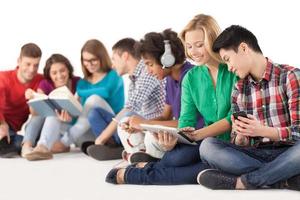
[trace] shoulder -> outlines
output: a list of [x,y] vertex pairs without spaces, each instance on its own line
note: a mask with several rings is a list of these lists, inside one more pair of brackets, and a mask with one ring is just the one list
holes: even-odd
[[121,78],[117,73],[115,70],[111,69],[107,74],[108,77],[117,78],[115,79]]
[[10,79],[13,80],[15,79],[11,79],[14,77],[12,76],[15,76],[14,70],[9,70],[11,71],[1,71],[0,74],[0,85],[1,89],[5,89],[9,88],[7,87],[10,83]]

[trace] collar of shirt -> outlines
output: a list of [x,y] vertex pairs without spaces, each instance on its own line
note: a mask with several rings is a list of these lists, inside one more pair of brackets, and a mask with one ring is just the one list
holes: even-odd
[[134,82],[135,82],[135,81],[140,75],[143,70],[145,65],[143,60],[141,59],[137,65],[132,75],[129,76],[129,79]]
[[267,61],[267,65],[264,73],[261,80],[259,81],[258,82],[253,79],[251,75],[248,75],[247,80],[248,83],[251,83],[251,85],[260,85],[264,83],[265,82],[269,82],[271,80],[272,72],[274,67],[272,61],[266,57]]

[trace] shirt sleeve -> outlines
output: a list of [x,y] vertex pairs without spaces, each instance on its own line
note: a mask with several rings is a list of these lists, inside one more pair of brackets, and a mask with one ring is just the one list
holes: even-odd
[[132,110],[137,111],[141,110],[143,104],[149,97],[153,92],[155,90],[160,87],[160,82],[154,77],[147,73],[145,74],[147,75],[140,77],[140,79],[135,83],[135,87],[131,94],[128,98],[128,100],[126,103],[125,108]]
[[286,139],[292,140],[290,139],[299,140],[300,138],[300,103],[299,105],[300,99],[300,70],[295,70],[288,74],[287,79],[287,92],[289,109],[291,124],[292,125],[288,127],[284,127],[277,129],[279,130],[279,134],[280,140],[288,140]]
[[2,80],[0,80],[0,98],[1,96],[0,101],[0,121],[5,121],[4,113],[3,110],[5,105],[6,99],[6,88]]
[[188,127],[196,127],[197,121],[197,115],[198,111],[192,96],[192,86],[193,86],[189,79],[189,75],[191,74],[187,74],[184,78],[182,82],[182,87],[181,104],[181,108],[179,121],[178,126],[179,128]]

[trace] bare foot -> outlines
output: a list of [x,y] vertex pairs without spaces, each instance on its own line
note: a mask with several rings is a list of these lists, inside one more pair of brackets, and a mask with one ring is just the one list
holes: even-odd
[[242,190],[246,189],[243,183],[242,182],[240,177],[238,177],[237,180],[236,185],[236,189]]
[[124,184],[124,180],[125,168],[120,168],[117,173],[117,183],[120,184]]
[[149,162],[140,162],[136,164],[136,167],[139,168],[144,168],[144,166]]

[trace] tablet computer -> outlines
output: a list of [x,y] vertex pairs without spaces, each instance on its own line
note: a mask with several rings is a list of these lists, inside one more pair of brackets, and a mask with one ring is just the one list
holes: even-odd
[[159,135],[160,131],[165,131],[169,133],[178,138],[178,142],[191,145],[197,145],[197,143],[189,138],[182,132],[177,129],[177,128],[165,126],[159,125],[158,125],[140,124],[141,128],[144,130],[157,133],[158,133]]

